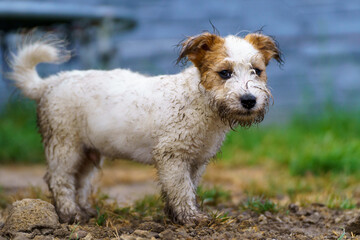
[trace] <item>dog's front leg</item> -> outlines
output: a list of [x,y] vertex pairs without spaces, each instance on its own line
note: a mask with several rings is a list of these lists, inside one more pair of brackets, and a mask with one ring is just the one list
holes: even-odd
[[155,155],[156,166],[162,190],[162,195],[166,204],[165,211],[171,219],[175,222],[183,224],[190,223],[203,219],[206,216],[198,210],[196,202],[196,188],[191,178],[191,165],[188,159],[181,154],[177,155],[174,151],[162,151]]

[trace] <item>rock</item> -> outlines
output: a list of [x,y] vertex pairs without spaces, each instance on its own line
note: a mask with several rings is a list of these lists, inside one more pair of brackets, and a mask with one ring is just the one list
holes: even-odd
[[153,237],[158,237],[159,235],[159,234],[154,232],[142,230],[135,230],[132,235],[134,235],[145,238],[149,239]]
[[261,214],[258,218],[258,219],[261,225],[262,224],[267,224],[267,217],[265,215]]
[[145,221],[149,222],[153,221],[153,217],[151,216],[145,216],[143,219],[143,221]]
[[14,237],[11,239],[16,240],[28,240],[32,238],[32,234],[31,233],[17,232],[19,233],[14,233],[12,236]]
[[172,230],[168,229],[166,230],[165,230],[159,234],[160,237],[165,240],[169,240],[176,239],[175,233]]
[[87,232],[82,230],[77,230],[79,231],[74,232],[71,237],[71,239],[75,239],[73,240],[84,238],[86,237],[88,233]]
[[47,236],[39,235],[40,236],[36,236],[32,239],[35,240],[50,240],[55,239],[51,236]]
[[120,240],[136,240],[136,237],[133,236],[128,234],[123,234],[120,236]]
[[334,220],[335,223],[337,224],[343,220],[343,216],[339,216],[341,217],[336,217]]
[[70,235],[71,232],[69,231],[65,225],[60,228],[56,229],[53,233],[54,236],[57,237],[63,238],[69,235]]
[[18,232],[31,232],[37,229],[49,229],[48,233],[52,232],[60,226],[58,217],[56,213],[53,205],[47,202],[37,199],[22,199],[24,200],[14,202],[11,209],[8,217],[6,220],[2,230],[3,233],[9,236],[14,236]]
[[184,228],[178,228],[180,229],[176,229],[177,234],[179,237],[187,239],[191,237],[189,235]]
[[159,233],[165,230],[164,226],[158,223],[154,222],[143,222],[145,223],[141,223],[138,227],[138,229],[143,230],[151,231],[157,233]]
[[346,232],[351,232],[356,235],[359,235],[360,233],[360,216],[358,216],[350,220],[345,228]]
[[317,212],[316,212],[310,216],[305,218],[304,221],[305,223],[309,223],[314,224],[318,223],[321,217],[321,215]]
[[89,233],[85,236],[84,240],[90,240],[94,239],[93,236]]
[[34,229],[32,233],[32,236],[41,235],[41,231],[38,229]]
[[44,235],[48,235],[53,233],[55,231],[53,229],[49,228],[43,228],[45,229],[41,229],[41,234]]
[[273,218],[273,216],[271,212],[267,211],[263,214],[269,219]]
[[288,208],[290,211],[290,212],[294,213],[298,212],[299,208],[297,205],[292,203],[293,204],[289,204]]

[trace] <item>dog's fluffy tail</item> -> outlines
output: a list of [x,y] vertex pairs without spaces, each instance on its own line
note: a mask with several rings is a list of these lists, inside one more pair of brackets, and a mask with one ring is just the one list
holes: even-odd
[[65,44],[61,41],[48,38],[44,39],[35,41],[27,41],[18,49],[17,54],[11,54],[10,66],[12,71],[8,76],[8,78],[14,80],[17,87],[22,90],[24,95],[31,99],[38,100],[40,99],[48,83],[42,79],[38,74],[36,70],[36,65],[40,63],[61,63],[70,59],[70,52],[63,49]]

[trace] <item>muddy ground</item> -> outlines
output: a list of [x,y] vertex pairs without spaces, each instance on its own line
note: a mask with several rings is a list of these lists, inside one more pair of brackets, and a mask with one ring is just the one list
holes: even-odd
[[[45,227],[41,224],[28,226],[25,230],[15,230],[11,233],[6,232],[8,216],[11,215],[11,206],[4,204],[0,212],[0,228],[1,238],[25,239],[169,239],[360,239],[360,221],[356,220],[360,213],[358,209],[347,210],[331,209],[321,203],[314,202],[306,204],[292,203],[280,196],[277,207],[262,208],[246,207],[246,193],[242,190],[247,182],[262,181],[262,172],[257,169],[220,169],[215,166],[210,166],[204,178],[204,185],[221,185],[231,192],[232,198],[211,204],[203,204],[203,209],[210,214],[210,220],[191,225],[182,226],[171,223],[162,213],[162,203],[156,203],[157,199],[152,198],[134,206],[134,200],[143,199],[145,195],[156,194],[158,190],[155,181],[155,173],[152,168],[126,165],[109,166],[104,169],[100,178],[97,182],[101,190],[95,201],[99,207],[98,217],[91,220],[88,224],[82,225],[57,224]],[[46,187],[41,179],[45,169],[42,165],[37,167],[0,167],[0,186],[2,186],[2,197],[11,202],[27,197],[47,199],[47,192]],[[42,191],[34,191],[34,186]],[[40,214],[45,211],[41,209]]]

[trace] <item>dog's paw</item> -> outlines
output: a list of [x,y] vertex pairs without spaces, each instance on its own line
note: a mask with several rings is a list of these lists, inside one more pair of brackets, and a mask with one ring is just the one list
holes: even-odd
[[188,221],[184,224],[194,224],[199,225],[201,223],[208,222],[209,218],[210,217],[206,214],[202,212],[197,212],[197,213],[189,217],[189,221]]
[[77,223],[84,224],[88,222],[90,220],[91,216],[84,211],[81,211],[77,212],[77,213],[75,217],[75,222]]
[[75,219],[76,213],[71,214],[67,214],[59,212],[58,213],[60,223],[66,223],[71,224],[75,223]]
[[87,223],[90,219],[92,217],[96,216],[96,210],[92,211],[94,209],[87,209],[85,210],[80,208],[76,208],[76,210],[72,212],[68,212],[66,213],[62,212],[58,212],[59,219],[61,223],[66,223],[71,224],[78,223],[82,224]]
[[81,208],[83,212],[84,212],[90,217],[88,218],[96,217],[98,213],[97,214],[97,210],[91,207],[83,207],[85,208]]
[[174,223],[176,223],[184,225],[191,225],[195,224],[197,225],[202,222],[206,222],[209,220],[209,216],[207,214],[200,212],[196,212],[186,213],[182,212],[182,213],[176,215],[172,215],[171,218]]

